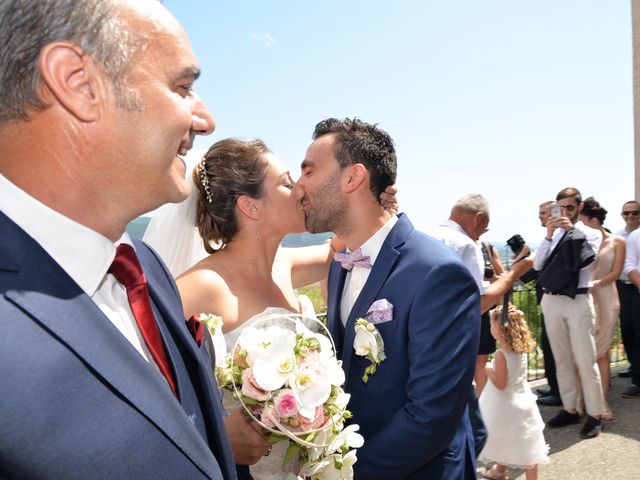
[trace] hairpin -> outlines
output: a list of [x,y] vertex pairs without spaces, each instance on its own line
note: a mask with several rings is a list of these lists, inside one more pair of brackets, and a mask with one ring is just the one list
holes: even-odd
[[205,192],[206,199],[208,203],[212,203],[213,197],[211,192],[209,183],[206,172],[205,163],[205,158],[203,157],[198,166],[199,170],[199,174],[200,182]]

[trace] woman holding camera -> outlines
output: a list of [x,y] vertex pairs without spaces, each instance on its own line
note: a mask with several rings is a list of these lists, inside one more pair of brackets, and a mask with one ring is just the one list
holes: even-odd
[[[490,331],[490,309],[482,314],[481,321],[480,339],[475,372],[476,392],[479,397],[487,381],[485,366],[488,360],[488,356],[496,351],[496,342]],[[492,283],[498,279],[505,271],[499,255],[495,247],[487,242],[479,242],[483,254],[484,264],[484,280]]]

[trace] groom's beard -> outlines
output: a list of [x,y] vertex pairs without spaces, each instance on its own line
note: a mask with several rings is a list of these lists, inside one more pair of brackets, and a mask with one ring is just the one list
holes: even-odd
[[317,189],[313,196],[308,195],[309,199],[309,208],[306,214],[305,223],[307,231],[311,233],[320,233],[329,231],[342,234],[347,233],[344,228],[346,224],[346,208],[339,185],[339,172],[337,172]]

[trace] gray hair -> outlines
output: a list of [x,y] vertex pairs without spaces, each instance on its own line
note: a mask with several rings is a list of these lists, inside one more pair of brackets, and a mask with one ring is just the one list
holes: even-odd
[[0,0],[0,123],[15,120],[26,120],[28,107],[42,110],[47,106],[38,93],[41,81],[38,63],[41,51],[46,45],[56,41],[68,41],[79,46],[103,67],[112,82],[118,106],[129,109],[139,109],[135,92],[126,86],[126,75],[129,63],[138,46],[130,27],[117,10],[116,2],[109,0]]
[[484,213],[488,218],[489,214],[489,206],[487,201],[481,194],[471,193],[473,194],[468,194],[459,199],[454,205],[452,209],[452,213],[457,211],[460,212],[466,212],[475,213],[480,212]]

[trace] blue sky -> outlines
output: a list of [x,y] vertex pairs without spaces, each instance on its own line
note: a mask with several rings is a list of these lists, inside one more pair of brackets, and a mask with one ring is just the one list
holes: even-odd
[[357,117],[379,125],[390,133],[396,142],[401,206],[419,229],[426,230],[446,218],[453,203],[465,193],[480,192],[488,198],[493,215],[487,239],[498,243],[518,232],[534,244],[544,235],[537,220],[537,205],[568,185],[578,187],[585,196],[594,195],[610,213],[605,225],[614,231],[624,226],[619,214],[622,203],[634,197],[631,21],[629,0],[543,0],[532,2],[505,0],[342,1],[328,0],[321,2],[277,1],[165,0],[165,5],[183,23],[204,72],[195,87],[217,120],[216,132],[199,140],[195,145],[204,148],[225,137],[262,138],[296,177],[315,124],[326,117]]

